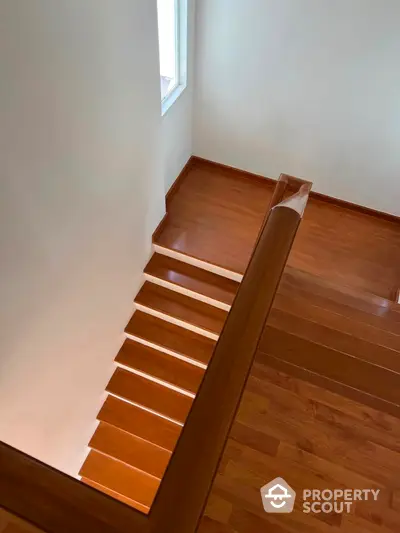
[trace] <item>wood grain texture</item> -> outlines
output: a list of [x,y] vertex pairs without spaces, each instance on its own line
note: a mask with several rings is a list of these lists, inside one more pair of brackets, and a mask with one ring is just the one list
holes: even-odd
[[[201,259],[236,272],[243,273],[248,263],[264,215],[270,203],[274,188],[273,182],[194,157],[190,168],[168,208],[169,216],[168,222],[156,242],[161,245]],[[376,213],[367,214],[340,201],[337,206],[320,195],[312,193],[288,265],[340,284],[349,285],[373,294],[393,300],[395,289],[400,286],[400,222],[394,217],[383,218]]]
[[169,316],[217,335],[220,334],[227,315],[226,311],[215,307],[208,304],[149,282],[145,282],[136,297],[135,302]]
[[[269,328],[266,329],[260,343],[260,350],[264,352],[268,352],[268,333],[271,327],[317,344],[349,355],[399,373],[400,371],[400,354],[395,350],[386,348],[378,345],[372,342],[368,342],[357,337],[349,332],[345,333],[309,320],[291,313],[281,311],[280,309],[274,308],[270,314],[268,322]],[[350,331],[352,325],[347,320]]]
[[117,368],[106,387],[106,391],[157,412],[179,422],[184,422],[192,404],[192,398],[189,397],[138,375],[120,368]]
[[116,357],[115,361],[125,366],[142,372],[192,393],[196,393],[203,377],[204,373],[203,369],[190,363],[185,362],[172,356],[151,348],[127,338]]
[[87,478],[82,477],[81,480],[83,483],[95,489],[100,492],[105,494],[133,508],[145,514],[148,514],[150,510],[150,506],[143,505],[129,498],[97,483]]
[[91,450],[81,470],[80,474],[82,477],[93,481],[99,485],[106,487],[119,494],[123,495],[131,500],[140,504],[140,511],[144,507],[150,507],[157,491],[159,484],[159,479],[140,471],[110,457],[102,454],[94,450]]
[[203,364],[207,365],[213,352],[215,345],[215,341],[204,336],[184,328],[180,327],[148,314],[140,311],[135,311],[125,330],[128,334],[132,335],[156,345],[172,351],[178,354],[192,359]]
[[[391,505],[398,490],[400,469],[400,427],[398,419],[260,364],[257,358],[245,390],[232,432],[236,436],[229,439],[222,462],[223,466],[216,477],[203,520],[199,529],[200,533],[228,532],[233,533],[258,533],[262,531],[277,533],[329,533],[335,531],[346,533],[386,533],[398,531],[400,513]],[[330,515],[306,514],[302,513],[302,492],[304,488],[327,489],[344,488],[381,489],[378,502],[357,502],[350,515]],[[290,515],[266,514],[261,504],[260,488],[277,476],[284,478],[297,492],[295,510]],[[264,448],[264,441],[275,444]]]
[[[400,374],[356,357],[351,357],[347,354],[274,328],[268,327],[265,333],[264,342],[259,357],[260,361],[267,365],[268,356],[296,365],[340,383],[344,383],[351,388],[356,389],[394,404],[400,407]],[[263,352],[267,357],[263,358]]]
[[[162,529],[164,533],[173,533],[194,531],[202,514],[203,506],[218,468],[219,461],[257,348],[259,338],[262,332],[300,220],[298,213],[292,209],[276,207],[271,213],[261,231],[253,255],[230,312],[210,363],[160,487],[151,511],[152,527]],[[175,506],[178,501],[184,513]],[[196,450],[201,450],[195,461]],[[265,259],[269,257],[267,269]]]
[[190,168],[168,206],[168,223],[155,242],[160,245],[242,274],[249,261],[257,235],[269,206],[275,184],[264,179],[252,180],[244,173],[193,158]]
[[144,272],[161,280],[169,282],[212,299],[231,305],[238,288],[239,283],[200,268],[196,267],[161,254],[155,253],[145,268]]
[[153,443],[172,452],[174,448],[181,431],[181,426],[135,406],[129,404],[112,396],[108,396],[98,415],[98,419]]
[[171,453],[164,449],[149,442],[106,423],[101,422],[94,434],[89,444],[89,447],[110,456],[153,476],[161,479],[164,473],[171,455]]
[[91,530],[100,533],[126,533],[126,531],[137,531],[141,533],[148,531],[148,523],[147,518],[144,514],[113,499],[69,476],[3,443],[0,443],[0,501],[3,508],[13,514],[29,519],[31,523],[49,533],[86,533]]

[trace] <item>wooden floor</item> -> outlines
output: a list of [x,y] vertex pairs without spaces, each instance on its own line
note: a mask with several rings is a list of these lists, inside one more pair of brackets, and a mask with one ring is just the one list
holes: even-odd
[[[203,533],[334,533],[392,533],[400,531],[400,389],[400,314],[398,308],[383,298],[391,298],[396,287],[400,286],[400,224],[311,198],[300,228],[226,448],[199,531]],[[155,243],[240,273],[245,270],[261,223],[272,194],[271,184],[196,159],[168,206],[168,221]],[[306,514],[302,512],[302,489],[381,489],[378,502],[354,502],[349,514]],[[298,493],[294,512],[287,515],[268,514],[263,511],[260,488],[276,477],[283,477]]]
[[[335,533],[392,533],[400,531],[400,423],[398,419],[260,364],[256,362],[248,382],[234,426],[219,469],[199,532],[204,533]],[[302,490],[307,489],[355,488],[360,489],[382,489],[377,502],[358,502],[353,504],[350,514],[303,514],[302,509]],[[265,513],[261,504],[260,488],[276,477],[283,477],[297,493],[294,513],[282,515]]]
[[[196,159],[168,206],[168,221],[155,243],[240,273],[245,270],[260,226],[272,195],[273,185],[269,182],[250,178],[240,172],[231,171]],[[386,298],[392,298],[396,288],[400,286],[400,224],[347,209],[314,199],[310,200],[288,263],[292,266],[336,282],[352,286]]]

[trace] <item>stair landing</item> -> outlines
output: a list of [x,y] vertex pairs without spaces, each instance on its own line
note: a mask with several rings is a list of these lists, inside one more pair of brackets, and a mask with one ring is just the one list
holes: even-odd
[[[245,272],[260,227],[272,196],[275,182],[199,159],[193,158],[188,170],[168,204],[168,215],[166,223],[154,242],[158,245],[191,256],[241,274]],[[338,283],[348,285],[393,301],[400,283],[400,224],[382,218],[313,198],[311,195],[289,259],[289,266]]]

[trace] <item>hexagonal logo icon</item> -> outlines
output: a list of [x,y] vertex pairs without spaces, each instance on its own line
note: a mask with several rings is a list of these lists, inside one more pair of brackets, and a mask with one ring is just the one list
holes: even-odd
[[283,478],[276,478],[264,486],[260,489],[264,510],[268,513],[290,513],[293,511],[296,495],[295,491],[293,490]]

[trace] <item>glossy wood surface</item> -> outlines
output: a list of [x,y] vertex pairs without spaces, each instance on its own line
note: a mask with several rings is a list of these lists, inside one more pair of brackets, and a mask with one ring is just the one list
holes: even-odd
[[209,298],[231,305],[238,288],[239,283],[211,272],[193,266],[161,254],[155,253],[150,260],[145,269],[144,272],[161,280],[169,282]]
[[80,479],[83,483],[95,489],[100,492],[105,494],[125,504],[142,513],[147,514],[149,513],[150,507],[142,504],[127,497],[119,493],[114,491],[109,488],[99,484],[87,478],[83,477]]
[[149,308],[207,331],[217,335],[221,332],[223,326],[228,312],[208,304],[160,286],[153,283],[145,282],[136,297],[134,302]]
[[[199,533],[335,533],[396,533],[400,526],[400,508],[393,503],[398,492],[400,469],[400,425],[398,419],[324,389],[262,365],[257,358],[252,370],[208,503]],[[302,509],[302,491],[307,488],[322,489],[380,489],[379,501],[358,501],[354,503],[350,514],[303,514]],[[295,508],[292,514],[266,514],[262,506],[260,488],[278,476],[284,478],[297,492]]]
[[192,402],[191,398],[157,383],[151,381],[141,376],[132,373],[121,368],[117,368],[110,380],[106,390],[111,393],[135,403],[141,405],[179,422],[184,422],[191,406]]
[[165,533],[185,533],[195,530],[202,513],[205,500],[209,492],[250,369],[265,322],[300,220],[299,215],[291,209],[277,207],[270,214],[260,234],[249,265],[223,329],[203,381],[159,489],[151,511],[151,520],[155,530],[160,529]]
[[266,364],[270,356],[307,369],[312,372],[323,375],[334,381],[342,382],[354,389],[361,390],[368,394],[388,401],[400,407],[400,374],[396,372],[356,357],[352,357],[348,354],[283,331],[268,327],[265,333],[265,337],[262,349],[266,357],[259,356],[260,361]]
[[101,422],[94,434],[89,444],[89,447],[123,462],[127,464],[161,479],[170,458],[170,452],[148,441],[106,423]]
[[[168,207],[168,221],[156,242],[161,245],[196,257],[234,271],[244,273],[265,212],[270,203],[274,186],[269,179],[263,183],[260,177],[253,178],[246,174],[194,158],[192,165]],[[288,263],[296,268],[338,283],[351,286],[393,300],[395,291],[400,285],[400,223],[375,216],[315,198],[311,196]]]
[[243,273],[249,261],[257,235],[271,200],[275,184],[261,179],[256,181],[249,178],[244,174],[235,172],[228,168],[216,167],[209,163],[193,159],[191,167],[181,183],[179,189],[174,195],[168,206],[168,218],[166,226],[156,240],[156,243],[239,273]]
[[115,361],[125,366],[142,372],[153,377],[171,384],[192,393],[196,393],[200,384],[204,374],[204,370],[199,367],[181,360],[159,351],[134,341],[127,339],[124,343],[116,357]]
[[80,475],[127,497],[133,501],[137,502],[143,506],[150,507],[152,503],[159,485],[159,479],[149,475],[137,469],[129,467],[128,465],[111,457],[92,450],[89,454],[80,472]]
[[0,443],[0,501],[3,508],[12,513],[25,518],[31,523],[49,533],[86,533],[91,530],[100,533],[125,533],[133,530],[142,533],[148,530],[148,521],[144,514],[115,500],[71,477],[3,443]]
[[156,345],[172,351],[179,355],[187,357],[206,365],[210,359],[214,349],[215,341],[192,331],[170,323],[163,320],[137,310],[133,315],[125,330],[128,334],[132,335]]
[[142,409],[111,396],[108,396],[103,406],[98,415],[98,419],[153,443],[172,452],[174,448],[181,431],[181,426]]

